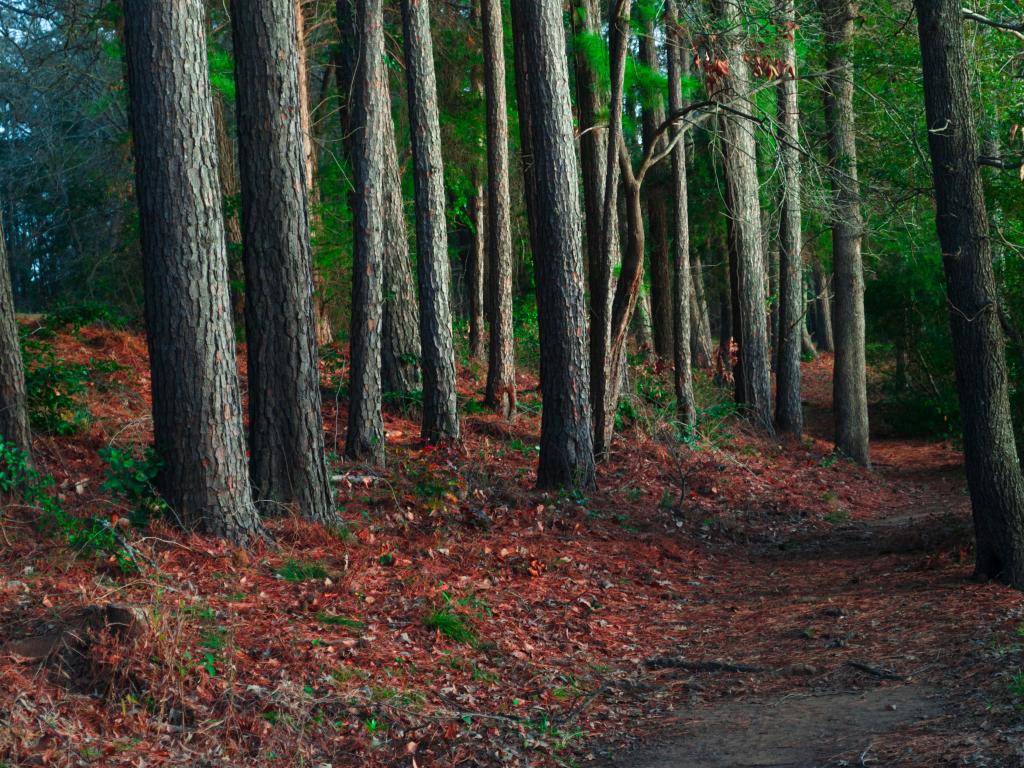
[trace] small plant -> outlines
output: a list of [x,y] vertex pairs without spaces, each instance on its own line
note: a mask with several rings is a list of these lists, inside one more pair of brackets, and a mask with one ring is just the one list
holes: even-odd
[[317,621],[322,624],[334,626],[342,626],[358,630],[362,630],[366,627],[364,622],[342,616],[322,612],[317,614]]
[[155,489],[154,483],[161,466],[161,461],[152,447],[147,447],[140,457],[129,451],[109,446],[98,451],[101,458],[107,465],[105,472],[106,480],[101,488],[116,498],[123,499],[131,508],[128,519],[135,527],[143,528],[154,518],[162,516],[168,509],[167,504]]
[[26,392],[31,422],[34,428],[47,434],[64,435],[74,434],[87,428],[91,422],[91,414],[82,400],[91,370],[85,365],[68,363],[57,357],[51,345],[40,340],[23,337],[21,346],[25,367]]
[[1008,691],[1010,695],[1014,700],[1019,708],[1024,704],[1024,671],[1018,671],[1013,676],[1008,686]]
[[328,574],[325,568],[319,564],[300,561],[290,559],[282,567],[277,570],[276,575],[282,579],[291,582],[299,582],[327,578]]
[[127,322],[124,316],[116,309],[108,305],[97,302],[83,302],[75,304],[61,304],[47,314],[45,321],[47,326],[52,329],[71,327],[76,334],[84,326],[93,325],[101,325],[109,328],[118,329],[126,326]]
[[454,642],[473,645],[476,641],[476,633],[465,622],[461,616],[442,608],[435,611],[424,619],[424,624],[427,628],[435,630]]

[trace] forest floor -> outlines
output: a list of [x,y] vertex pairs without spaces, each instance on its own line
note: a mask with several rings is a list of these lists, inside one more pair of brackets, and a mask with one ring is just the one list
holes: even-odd
[[[239,549],[156,522],[140,532],[122,525],[126,503],[103,489],[103,446],[144,446],[151,440],[145,341],[136,333],[88,327],[56,334],[56,354],[73,363],[114,359],[88,386],[92,424],[77,436],[36,438],[36,455],[66,510],[107,520],[132,546],[139,567],[127,574],[104,557],[80,556],[40,524],[38,511],[8,503],[0,524],[0,766],[620,766],[1024,766],[1024,604],[1016,591],[971,581],[969,512],[959,453],[950,445],[892,438],[875,412],[874,470],[863,470],[830,454],[830,358],[804,365],[810,437],[801,443],[765,439],[723,408],[706,410],[698,450],[683,449],[643,401],[636,405],[639,421],[622,432],[592,494],[543,494],[533,488],[539,420],[536,377],[520,376],[521,417],[509,425],[477,406],[483,379],[472,365],[460,377],[466,438],[460,447],[424,449],[411,410],[395,407],[387,415],[389,465],[382,474],[335,462],[341,523],[330,531],[285,517],[267,523],[274,543]],[[328,448],[342,440],[344,357],[324,364],[324,395]],[[666,384],[637,369],[648,393]]]

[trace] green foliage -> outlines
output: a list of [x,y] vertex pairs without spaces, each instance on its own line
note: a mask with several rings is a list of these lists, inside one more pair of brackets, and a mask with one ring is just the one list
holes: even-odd
[[433,612],[424,618],[424,624],[427,628],[435,630],[454,642],[473,645],[476,641],[476,633],[467,625],[462,617],[446,608],[441,608]]
[[327,578],[328,574],[325,568],[320,564],[290,559],[281,568],[277,570],[276,575],[283,580],[291,582],[302,582],[302,581],[323,579]]
[[67,513],[58,495],[53,492],[54,481],[51,476],[43,475],[29,465],[27,455],[0,437],[0,495],[16,499],[23,505],[39,511],[39,524],[64,539],[71,550],[78,556],[95,555],[111,557],[124,573],[132,573],[138,570],[138,565],[131,549],[114,529],[108,520],[96,517],[78,518]]
[[317,614],[317,621],[323,624],[331,626],[342,626],[357,630],[363,630],[366,626],[364,622],[342,616],[322,612]]
[[116,498],[123,499],[130,507],[129,520],[136,527],[144,527],[154,518],[160,517],[168,511],[167,503],[156,490],[154,483],[162,463],[152,447],[147,447],[140,457],[133,452],[109,446],[100,450],[99,455],[106,464],[105,474],[106,480],[101,488]]
[[60,303],[46,314],[45,323],[46,327],[53,330],[70,327],[76,334],[83,326],[96,325],[117,329],[123,328],[129,323],[122,313],[116,308],[101,302],[87,301],[70,304],[66,303]]
[[91,369],[86,365],[69,363],[57,357],[51,345],[40,339],[33,339],[23,330],[21,341],[22,353],[24,361],[28,407],[32,426],[37,430],[46,434],[67,435],[79,432],[87,428],[91,422],[91,414],[84,402],[84,396]]

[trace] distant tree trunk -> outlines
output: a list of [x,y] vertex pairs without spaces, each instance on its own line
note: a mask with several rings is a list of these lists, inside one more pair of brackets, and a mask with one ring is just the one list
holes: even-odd
[[832,234],[835,281],[835,357],[833,377],[833,406],[835,414],[835,442],[838,449],[861,465],[870,466],[865,346],[864,284],[861,247],[863,225],[860,206],[853,98],[854,77],[851,50],[853,24],[856,14],[851,0],[821,0],[826,46],[825,106],[829,140],[829,168],[833,194]]
[[509,138],[505,81],[504,41],[501,0],[482,0],[482,19],[487,105],[488,169],[488,194],[487,217],[490,311],[490,336],[486,402],[506,418],[511,418],[515,411],[516,401],[512,300],[513,296],[511,209],[509,185]]
[[690,293],[691,357],[693,364],[700,368],[707,368],[712,365],[713,349],[713,342],[711,330],[710,317],[704,282],[702,261],[698,249],[692,249],[691,254],[691,266],[690,270],[691,288]]
[[542,356],[541,377],[543,404],[538,486],[544,488],[572,487],[588,489],[594,487],[595,473],[591,423],[589,370],[587,364],[587,334],[581,239],[582,221],[577,180],[578,175],[561,4],[560,0],[534,0],[515,5],[522,28],[530,94],[532,134],[537,200],[533,211],[537,241],[546,244],[544,251],[535,253],[537,268],[538,310]]
[[[677,405],[677,420],[690,428],[696,421],[690,351],[690,336],[691,286],[690,263],[686,145],[684,141],[678,141],[672,151],[672,191],[674,204],[673,271],[673,343],[674,383]],[[678,24],[676,0],[667,0],[664,21],[668,57],[669,111],[674,114],[683,108],[682,84],[684,48],[685,42]]]
[[808,356],[812,359],[816,359],[818,355],[818,351],[805,324],[801,329],[802,341],[801,343],[802,355]]
[[126,51],[146,296],[146,318],[152,380],[153,425],[156,449],[163,462],[156,484],[181,523],[241,543],[261,535],[262,527],[251,498],[231,323],[226,252],[217,166],[215,130],[207,66],[205,11],[202,0],[156,3],[145,0],[126,0],[124,7]]
[[323,522],[334,518],[333,491],[327,474],[322,417],[307,198],[308,167],[301,115],[296,17],[297,4],[290,0],[277,0],[263,4],[261,13],[253,13],[244,0],[231,0],[242,196],[243,252],[246,280],[246,329],[248,357],[250,462],[254,496],[260,501],[296,506],[305,517]]
[[778,106],[778,148],[782,177],[782,194],[779,239],[779,297],[777,354],[776,425],[782,431],[800,437],[803,429],[803,417],[801,403],[801,351],[804,305],[802,277],[801,220],[799,133],[799,110],[796,74],[795,38],[796,28],[793,0],[784,0],[779,19],[783,35],[783,77],[787,78],[777,86]]
[[[419,303],[412,274],[401,177],[396,153],[394,124],[391,114],[391,93],[389,79],[384,76],[382,102],[386,111],[380,119],[384,156],[383,242],[381,372],[383,391],[406,394],[416,389],[419,382],[419,364],[421,353],[419,338]],[[340,113],[346,153],[352,161],[354,143],[350,115],[352,105],[348,103],[354,93],[354,75],[361,44],[353,22],[353,0],[338,0],[337,7],[342,43],[340,53],[335,55],[338,66],[337,76],[345,107]]]
[[411,136],[413,149],[416,205],[417,262],[421,301],[420,333],[423,371],[423,405],[422,438],[430,443],[459,437],[454,349],[449,296],[450,268],[447,245],[444,178],[430,19],[428,0],[402,0],[402,11]]
[[[733,247],[737,258],[736,289],[740,322],[739,341],[741,364],[737,384],[742,386],[742,401],[750,410],[752,416],[768,431],[773,431],[770,372],[765,293],[765,265],[762,243],[761,221],[754,127],[748,120],[724,111],[720,116],[723,149],[727,207],[733,230]],[[724,103],[735,102],[732,108],[741,108],[751,90],[749,67],[745,59],[744,35],[740,34],[743,16],[738,0],[720,0],[721,16],[729,32],[725,34],[723,54],[728,59],[729,73],[721,79],[714,91],[715,98]]]
[[244,328],[245,319],[244,282],[244,271],[242,263],[242,234],[238,206],[240,199],[240,185],[234,147],[228,131],[223,96],[214,90],[213,97],[217,149],[218,153],[218,175],[224,207],[224,218],[233,322],[238,333]]
[[976,539],[976,574],[1001,580],[1019,589],[1024,587],[1024,483],[1011,420],[1007,366],[998,310],[998,297],[991,257],[991,239],[978,158],[979,150],[974,121],[970,71],[964,42],[960,4],[949,0],[917,0],[928,132],[937,207],[937,229],[942,248],[950,310],[955,369],[962,415],[966,471],[971,498]]
[[739,264],[738,247],[735,241],[736,229],[734,220],[730,217],[727,221],[728,259],[728,268],[729,304],[731,311],[731,316],[729,320],[731,339],[737,346],[736,358],[732,365],[734,392],[734,400],[741,404],[746,402],[746,393],[743,382],[742,330],[741,307],[739,297]]
[[[485,352],[485,336],[487,332],[485,324],[485,283],[488,254],[488,236],[487,219],[489,203],[485,196],[484,185],[479,167],[474,163],[472,174],[473,197],[469,201],[472,220],[472,244],[467,261],[467,276],[469,319],[469,352],[472,359],[481,360]],[[471,90],[485,103],[485,89],[479,66],[473,66],[470,76]],[[470,7],[470,28],[480,29],[480,10],[481,0],[472,0]],[[486,53],[483,58],[486,67]]]
[[[651,241],[648,256],[651,268],[650,281],[651,320],[654,352],[661,359],[673,358],[674,311],[672,271],[670,267],[668,202],[670,193],[667,176],[660,165],[652,170],[647,196],[648,223]],[[645,152],[655,143],[662,150],[665,146],[665,138],[655,141],[655,134],[665,120],[665,108],[660,96],[643,106],[641,118],[643,141]],[[643,64],[653,72],[661,71],[656,41],[653,16],[644,23],[644,31],[640,38],[640,57]]]
[[[586,56],[583,45],[577,45],[575,55],[577,99],[581,132],[580,143],[585,208],[590,302],[590,371],[594,410],[601,407],[605,387],[607,356],[609,347],[614,266],[620,262],[618,206],[605,207],[608,149],[608,132],[603,115],[605,96],[600,76]],[[572,18],[578,35],[595,39],[600,37],[603,26],[599,0],[577,0]],[[607,233],[610,239],[605,241],[605,215],[612,216]]]
[[[608,320],[597,328],[604,338],[591,346],[591,384],[593,388],[593,448],[598,459],[606,456],[612,440],[621,381],[620,361],[615,354],[615,301],[612,296],[613,264],[620,251],[619,218],[616,213],[619,200],[620,150],[623,146],[623,97],[626,59],[628,51],[632,0],[623,0],[609,7],[614,14],[609,18],[610,98],[607,134],[605,140],[606,155],[602,225],[602,250],[599,274],[590,274],[592,289],[597,286],[596,294],[592,299],[592,307],[608,310]],[[637,299],[634,295],[625,322],[629,323]],[[639,272],[642,277],[642,252]],[[619,341],[620,356],[624,341]],[[638,283],[631,291],[640,290]]]
[[385,242],[385,189],[388,182],[386,163],[386,124],[391,121],[384,56],[384,37],[381,0],[356,0],[354,28],[361,47],[352,82],[351,130],[354,152],[355,197],[354,218],[355,236],[352,279],[352,312],[350,336],[350,382],[348,428],[345,451],[348,458],[383,466],[385,459],[385,437],[382,415],[381,363],[382,273]]
[[831,286],[819,257],[815,256],[812,265],[815,295],[814,300],[815,317],[814,330],[815,341],[821,350],[830,353],[834,351],[834,339],[832,323]]
[[26,396],[25,377],[11,283],[10,273],[2,222],[0,220],[0,439],[25,453],[31,465],[31,437]]
[[[514,56],[513,60],[520,145],[519,160],[522,170],[524,185],[524,199],[529,229],[531,253],[536,254],[543,249],[537,238],[535,227],[537,219],[536,202],[537,194],[533,152],[532,125],[533,108],[530,95],[529,76],[527,61],[529,54],[526,48],[526,33],[523,27],[523,20],[526,12],[524,7],[528,0],[510,0]],[[534,281],[536,284],[536,258],[534,258]]]

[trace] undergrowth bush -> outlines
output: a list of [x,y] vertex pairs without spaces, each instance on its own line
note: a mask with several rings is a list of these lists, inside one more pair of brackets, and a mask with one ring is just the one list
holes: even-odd
[[100,458],[105,462],[105,481],[101,488],[116,498],[126,501],[130,508],[128,518],[132,525],[139,528],[147,526],[152,519],[162,517],[168,510],[168,505],[155,488],[155,479],[161,468],[162,462],[152,447],[147,447],[140,457],[133,451],[108,446],[99,451]]

